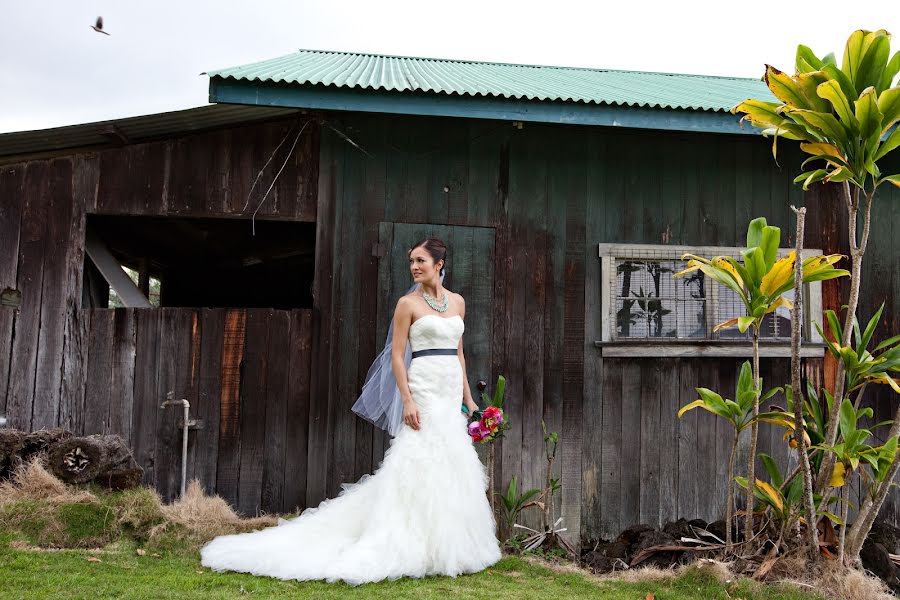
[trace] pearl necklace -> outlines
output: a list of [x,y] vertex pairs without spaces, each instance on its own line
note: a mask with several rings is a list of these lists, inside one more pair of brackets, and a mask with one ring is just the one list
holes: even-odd
[[426,302],[433,309],[438,312],[446,312],[449,307],[449,296],[445,293],[443,298],[443,302],[440,304],[427,292],[423,291],[423,297]]

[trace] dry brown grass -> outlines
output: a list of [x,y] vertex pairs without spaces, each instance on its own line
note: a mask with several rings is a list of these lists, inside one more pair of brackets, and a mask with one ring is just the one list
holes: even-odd
[[[846,569],[839,566],[836,561],[828,561],[820,566],[814,574],[809,570],[804,559],[799,557],[787,557],[778,561],[770,574],[770,578],[807,589],[813,589],[831,600],[890,600],[895,598],[882,580],[857,569]],[[797,577],[798,572],[806,575],[801,578]]]
[[268,515],[254,518],[242,518],[236,514],[228,503],[217,495],[209,496],[205,495],[199,481],[195,479],[188,483],[184,497],[168,505],[161,505],[161,511],[167,520],[150,532],[152,537],[170,529],[171,524],[179,525],[191,533],[191,537],[199,544],[221,535],[252,531],[277,524],[277,516]]
[[62,509],[75,504],[102,509],[105,518],[112,514],[114,519],[112,529],[107,531],[107,535],[130,537],[141,543],[147,542],[152,545],[190,552],[216,536],[250,531],[278,524],[276,515],[245,519],[237,515],[222,497],[205,495],[199,482],[191,480],[184,497],[165,505],[157,492],[150,488],[142,487],[108,495],[65,484],[46,469],[43,464],[44,457],[39,455],[16,469],[9,480],[0,482],[0,508],[6,508],[4,520],[9,527],[32,530],[31,542],[50,547],[77,547],[91,540],[67,539],[72,524],[62,521]]
[[95,501],[96,497],[88,491],[70,487],[50,473],[43,465],[44,455],[40,454],[16,468],[9,480],[0,482],[0,506],[23,500],[43,500],[55,505],[67,503],[81,503]]

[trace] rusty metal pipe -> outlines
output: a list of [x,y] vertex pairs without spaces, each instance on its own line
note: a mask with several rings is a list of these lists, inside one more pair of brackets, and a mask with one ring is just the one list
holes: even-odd
[[183,398],[179,400],[174,400],[174,392],[171,391],[167,393],[167,399],[161,404],[160,408],[165,408],[170,405],[182,404],[184,408],[183,433],[182,440],[182,453],[181,478],[180,497],[184,497],[186,486],[186,476],[187,456],[188,444],[189,412],[190,406],[189,401]]

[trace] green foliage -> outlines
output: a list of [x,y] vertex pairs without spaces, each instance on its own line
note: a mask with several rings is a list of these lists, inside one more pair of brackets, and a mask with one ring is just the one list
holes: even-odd
[[[748,224],[746,247],[742,252],[741,262],[730,256],[718,256],[708,259],[689,254],[684,255],[682,259],[688,259],[687,268],[673,276],[678,277],[699,270],[711,279],[729,288],[740,298],[746,309],[746,315],[734,318],[716,325],[714,331],[737,326],[742,333],[752,326],[757,333],[765,316],[782,306],[790,308],[792,303],[783,297],[784,293],[794,288],[794,271],[795,255],[793,251],[781,259],[777,258],[780,236],[780,228],[768,225],[765,218],[759,217]],[[843,256],[836,255],[818,255],[802,260],[802,278],[805,283],[827,280],[849,275],[848,271],[832,267]]]
[[533,505],[531,501],[542,492],[538,489],[531,489],[519,494],[517,477],[514,476],[510,481],[506,493],[501,496],[501,507],[502,515],[508,531],[511,534],[522,510],[527,507]]
[[833,340],[829,340],[818,323],[816,326],[820,334],[828,343],[828,351],[844,365],[846,377],[846,389],[848,394],[859,389],[867,383],[887,384],[900,395],[900,382],[892,375],[900,370],[900,334],[880,343],[870,352],[869,347],[884,309],[883,303],[868,322],[864,330],[861,330],[858,320],[853,315],[853,340],[850,346],[841,346],[844,332],[835,312],[827,309],[825,315]]
[[[743,361],[735,391],[736,401],[724,398],[716,392],[706,388],[695,388],[700,398],[682,407],[677,414],[679,418],[689,411],[695,408],[701,408],[722,418],[730,423],[738,434],[752,424],[756,420],[766,422],[793,429],[792,415],[781,411],[775,411],[760,413],[754,420],[753,413],[753,405],[754,399],[759,391],[753,384],[751,366],[749,361]],[[779,386],[768,391],[762,396],[761,400],[767,399],[782,391]]]
[[777,154],[778,136],[800,141],[800,148],[811,156],[803,164],[804,171],[794,180],[805,188],[818,181],[847,182],[865,191],[867,182],[872,191],[885,182],[900,186],[900,175],[883,175],[877,162],[900,145],[900,128],[891,129],[900,119],[900,87],[892,87],[900,67],[900,52],[890,57],[890,34],[884,30],[873,31],[857,30],[847,40],[842,63],[839,67],[833,54],[819,59],[807,46],[797,46],[796,75],[792,76],[766,64],[765,82],[779,103],[748,99],[734,107],[732,112],[745,115],[742,119],[763,130],[763,135],[773,135],[773,155]]

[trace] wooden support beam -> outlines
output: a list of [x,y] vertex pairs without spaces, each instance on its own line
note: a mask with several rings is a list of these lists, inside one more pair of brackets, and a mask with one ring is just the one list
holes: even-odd
[[123,270],[104,242],[89,228],[86,232],[85,251],[91,260],[112,288],[119,296],[126,307],[148,308],[152,306],[148,300]]

